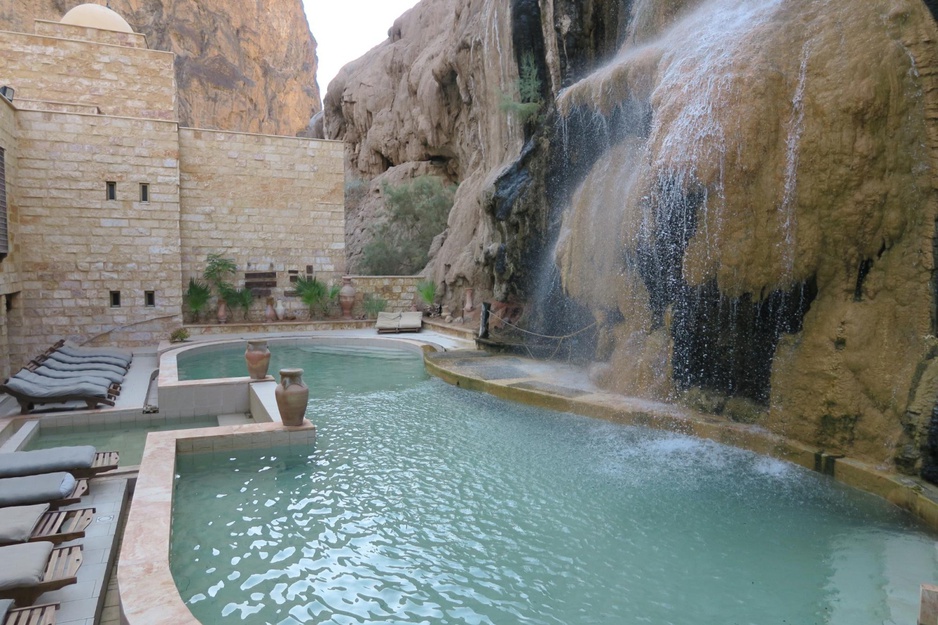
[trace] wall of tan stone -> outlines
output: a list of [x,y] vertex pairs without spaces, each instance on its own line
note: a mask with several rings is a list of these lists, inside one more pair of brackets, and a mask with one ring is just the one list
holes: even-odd
[[[19,158],[16,183],[19,215],[19,236],[23,281],[21,299],[25,314],[22,342],[28,356],[34,355],[59,338],[67,336],[81,343],[99,337],[130,346],[156,343],[181,322],[181,292],[177,124],[170,122],[54,112],[21,111],[17,112]],[[116,200],[106,199],[106,181],[116,182]],[[120,291],[121,307],[111,307],[110,291]],[[149,202],[140,202],[140,183],[148,184]],[[155,306],[145,306],[145,291],[155,292]]]
[[85,104],[98,107],[102,113],[108,115],[168,120],[176,120],[176,90],[173,53],[131,47],[102,44],[97,42],[55,38],[47,36],[0,31],[0,84],[14,86],[16,98]]
[[147,45],[146,36],[140,33],[129,33],[99,29],[95,28],[61,23],[47,20],[34,20],[34,33],[38,35],[68,39],[81,40],[105,44],[146,49]]
[[[327,283],[337,281],[345,269],[343,144],[339,142],[182,128],[179,132],[182,259],[183,284],[187,284],[190,277],[201,278],[208,253],[218,253],[236,261],[239,272],[231,281],[242,287],[245,271],[276,273],[273,297],[282,297],[291,290],[290,270],[299,275],[311,275]],[[255,302],[255,308],[260,308],[263,302]]]
[[[4,151],[4,160],[6,187],[7,219],[9,254],[0,261],[0,378],[5,378],[10,374],[11,362],[20,360],[18,335],[19,327],[15,320],[20,319],[22,302],[18,294],[21,288],[17,231],[18,216],[16,210],[16,201],[13,182],[16,176],[17,164],[17,150],[15,112],[13,106],[5,99],[0,96],[0,146]],[[7,312],[8,304],[12,310]]]
[[422,301],[417,293],[417,284],[425,278],[418,276],[351,276],[353,285],[356,289],[356,299],[353,311],[353,316],[359,316],[364,314],[363,300],[368,296],[383,299],[386,303],[385,312],[401,312],[411,310],[415,302],[421,306]]

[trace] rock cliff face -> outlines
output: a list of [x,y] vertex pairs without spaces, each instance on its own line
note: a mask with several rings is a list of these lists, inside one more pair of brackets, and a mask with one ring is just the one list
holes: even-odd
[[[112,0],[109,6],[124,17],[136,31],[145,34],[150,48],[171,51],[176,54],[176,77],[179,93],[179,121],[186,126],[272,134],[293,135],[305,129],[312,115],[320,109],[318,88],[315,79],[316,68],[315,43],[306,21],[301,0],[271,0],[267,2],[232,2],[228,0],[205,0],[198,2],[179,0]],[[32,33],[34,19],[58,20],[70,9],[82,2],[78,0],[0,0],[0,28]]]
[[[819,1],[633,0],[425,0],[395,23],[386,42],[343,70],[324,99],[326,135],[346,140],[350,170],[372,183],[367,198],[347,222],[353,241],[366,239],[369,221],[380,217],[380,181],[433,172],[460,184],[455,206],[426,273],[445,286],[451,303],[459,302],[465,285],[498,300],[521,300],[528,306],[524,321],[544,333],[561,334],[592,326],[579,340],[599,383],[620,392],[684,402],[733,418],[759,422],[772,430],[816,446],[915,473],[938,474],[938,435],[927,435],[938,386],[934,269],[938,157],[935,22],[921,0]],[[534,57],[545,105],[526,123],[499,106],[515,89],[525,53]]]

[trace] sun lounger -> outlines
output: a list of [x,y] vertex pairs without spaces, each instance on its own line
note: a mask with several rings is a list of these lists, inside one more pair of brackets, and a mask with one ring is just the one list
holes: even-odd
[[57,544],[83,537],[94,516],[95,508],[50,511],[48,502],[31,505],[0,508],[0,545],[46,540]]
[[93,376],[79,375],[63,378],[47,377],[29,370],[30,369],[22,369],[12,376],[30,383],[35,384],[54,386],[67,386],[76,383],[89,384],[101,387],[106,391],[115,396],[119,395],[120,390],[120,386],[105,378]]
[[0,386],[0,392],[13,396],[18,402],[21,408],[22,414],[26,414],[38,404],[55,404],[73,401],[84,401],[89,410],[103,404],[110,406],[114,405],[114,396],[97,386],[81,383],[77,383],[67,386],[49,386],[30,383],[16,377],[7,379],[5,383]]
[[89,477],[117,468],[119,461],[119,453],[115,451],[97,452],[94,446],[87,445],[79,446],[62,446],[37,450],[0,453],[0,478],[14,477],[66,471],[78,478]]
[[47,503],[54,509],[79,502],[81,498],[88,490],[88,479],[77,479],[69,472],[57,472],[28,476],[4,478],[0,478],[0,507],[21,506],[40,503]]
[[378,333],[385,333],[398,332],[401,317],[401,313],[379,312],[375,326]]
[[56,622],[56,614],[59,604],[45,604],[20,608],[16,608],[13,601],[9,599],[0,600],[0,622],[3,625],[54,625]]
[[87,374],[91,371],[108,371],[125,377],[127,371],[124,367],[97,362],[89,363],[68,363],[53,357],[54,356],[44,356],[32,361],[37,365],[44,365],[54,370],[73,372],[79,372]]
[[378,333],[419,332],[422,326],[422,312],[411,312],[392,313],[379,312],[375,327]]
[[118,358],[131,362],[133,358],[133,351],[125,349],[106,347],[91,347],[78,345],[72,341],[63,339],[54,344],[51,349],[55,349],[68,348],[69,352],[76,352],[85,355],[100,355]]
[[419,332],[422,327],[423,314],[420,312],[409,311],[401,313],[401,317],[398,332]]
[[105,356],[79,357],[73,356],[57,351],[51,351],[43,354],[40,358],[51,360],[55,360],[62,363],[80,365],[88,365],[92,364],[99,365],[108,365],[119,368],[121,371],[125,371],[129,368],[129,364],[120,359]]
[[90,376],[107,379],[113,384],[121,384],[126,376],[122,373],[97,369],[88,369],[79,367],[77,370],[59,370],[35,363],[28,364],[26,369],[39,375],[46,377],[60,379],[72,379]]
[[61,341],[52,348],[61,353],[76,357],[106,357],[116,359],[124,362],[126,366],[129,366],[133,359],[132,351],[115,348],[93,347],[85,347],[79,346],[69,341]]
[[0,547],[0,562],[5,563],[0,569],[0,599],[11,599],[21,606],[30,605],[44,592],[52,591],[77,582],[77,573],[82,561],[82,553],[81,546],[64,547],[55,547],[51,542],[42,541]]

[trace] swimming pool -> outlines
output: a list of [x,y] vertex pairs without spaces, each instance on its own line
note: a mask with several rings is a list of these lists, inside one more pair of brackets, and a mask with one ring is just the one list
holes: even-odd
[[342,392],[310,402],[308,415],[319,428],[316,446],[299,453],[279,450],[233,452],[220,456],[180,455],[174,505],[171,569],[182,596],[201,623],[594,623],[815,623],[860,625],[916,621],[919,583],[938,577],[933,535],[904,513],[881,500],[789,464],[707,441],[516,405],[423,378],[395,388],[360,393]]
[[148,433],[152,432],[217,426],[218,422],[217,417],[201,417],[203,418],[157,422],[142,421],[137,423],[119,422],[94,426],[82,425],[50,426],[40,425],[38,434],[30,440],[25,449],[30,450],[72,445],[93,445],[99,450],[120,451],[120,466],[126,467],[140,464]]
[[[293,341],[269,341],[271,356],[269,374],[279,381],[279,368],[303,368],[306,384],[313,382],[315,387],[343,392],[366,392],[392,387],[428,377],[423,368],[420,352],[368,345],[340,344],[291,340]],[[218,344],[180,352],[176,360],[179,381],[242,377],[248,375],[244,358],[245,342]]]

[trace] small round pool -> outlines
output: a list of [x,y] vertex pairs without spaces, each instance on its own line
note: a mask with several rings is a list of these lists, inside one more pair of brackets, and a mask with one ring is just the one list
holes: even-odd
[[173,517],[171,568],[182,597],[201,623],[454,623],[492,624],[698,623],[874,625],[916,621],[919,583],[938,579],[934,535],[905,513],[881,500],[790,464],[708,441],[512,404],[427,378],[418,363],[405,360],[375,364],[384,387],[313,395],[307,415],[319,427],[316,447],[302,452],[274,449],[179,457]]

